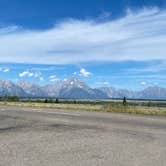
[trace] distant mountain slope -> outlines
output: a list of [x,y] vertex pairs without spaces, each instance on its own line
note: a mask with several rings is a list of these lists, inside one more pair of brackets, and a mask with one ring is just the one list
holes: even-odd
[[77,78],[69,78],[71,79],[66,79],[68,80],[61,81],[53,85],[49,85],[44,88],[48,93],[49,95],[53,97],[68,98],[104,98],[109,97],[106,94],[101,91],[97,89],[93,89],[89,87],[89,86],[79,79]]
[[166,88],[163,88],[156,86],[152,87],[149,87],[140,92],[137,93],[138,98],[149,99],[166,99]]
[[27,95],[25,91],[20,87],[10,81],[6,80],[0,80],[0,96],[17,96],[26,97]]
[[41,87],[40,85],[32,83],[26,81],[22,81],[15,84],[13,82],[5,80],[0,80],[0,96],[9,96],[30,97],[48,97],[65,98],[88,99],[95,99],[114,98],[121,98],[125,97],[133,99],[162,99],[166,100],[166,88],[157,87],[157,86],[145,88],[144,90],[140,91],[131,91],[124,89],[118,89],[111,87],[103,87],[94,89],[90,87],[84,82],[81,80],[77,78],[70,78],[63,81],[60,81],[54,84],[49,85]]
[[25,81],[21,81],[17,83],[18,86],[23,89],[28,96],[35,97],[47,97],[48,95],[48,93],[42,89],[42,87],[37,84],[32,83]]
[[136,98],[137,94],[136,96],[136,92],[131,91],[124,89],[118,89],[111,87],[101,87],[103,88],[99,88],[103,93],[108,94],[106,95],[110,98],[121,98],[125,97],[130,98]]

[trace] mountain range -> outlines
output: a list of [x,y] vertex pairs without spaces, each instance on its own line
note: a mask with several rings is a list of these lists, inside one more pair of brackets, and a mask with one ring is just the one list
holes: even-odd
[[152,87],[148,87],[141,91],[132,91],[125,89],[119,89],[112,87],[107,87],[93,88],[89,87],[86,83],[81,80],[77,78],[69,78],[69,79],[45,86],[41,86],[37,84],[28,82],[26,81],[21,81],[17,83],[14,83],[10,81],[6,80],[0,80],[0,96],[9,96],[30,97],[46,97],[63,98],[67,98],[72,99],[70,98],[83,99],[98,99],[117,98],[121,98],[126,97],[132,99],[149,99],[166,100],[166,88],[164,88],[156,86]]

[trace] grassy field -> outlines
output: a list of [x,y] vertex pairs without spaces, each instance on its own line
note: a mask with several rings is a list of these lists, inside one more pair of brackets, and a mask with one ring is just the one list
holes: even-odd
[[84,110],[91,111],[106,112],[125,113],[138,114],[151,115],[166,116],[166,107],[150,106],[128,105],[125,106],[121,104],[117,103],[113,103],[109,104],[110,103],[104,104],[99,103],[95,104],[91,103],[91,104],[82,104],[64,103],[46,103],[28,102],[0,102],[0,106],[14,106],[27,107],[46,108],[62,109],[71,110]]
[[76,110],[85,110],[98,111],[103,108],[102,107],[101,105],[83,104],[71,104],[55,103],[45,103],[29,102],[0,102],[0,106],[4,105],[9,106],[13,106],[28,107],[46,108],[64,109],[71,110],[69,109]]

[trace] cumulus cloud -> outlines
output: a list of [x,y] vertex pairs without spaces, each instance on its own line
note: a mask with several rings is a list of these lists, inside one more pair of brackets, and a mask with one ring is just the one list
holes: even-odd
[[5,67],[1,67],[3,68],[0,68],[0,71],[5,73],[10,71],[10,68]]
[[104,81],[106,82],[103,82],[104,85],[109,85],[111,83]]
[[77,72],[73,72],[73,75],[77,75]]
[[51,75],[49,78],[50,82],[54,82],[59,80],[56,75]]
[[166,60],[166,54],[165,56],[166,48],[165,46],[166,42],[166,33],[165,29],[166,25],[166,11],[162,11],[156,8],[149,9],[145,9],[138,11],[132,11],[128,10],[124,16],[116,20],[108,19],[104,22],[101,22],[93,20],[77,20],[71,19],[61,22],[51,29],[41,31],[29,30],[15,26],[15,27],[0,28],[0,62],[34,63],[39,64],[70,64],[94,61],[124,61],[133,60],[137,61],[148,60]]
[[158,82],[150,81],[144,81],[140,82],[140,85],[143,86],[158,86],[159,83]]
[[147,82],[143,81],[139,83],[143,86],[147,85]]
[[37,77],[41,78],[41,73],[35,73],[28,71],[22,71],[24,72],[19,73],[19,77],[26,77],[24,76],[31,77],[36,77],[37,79]]
[[106,81],[102,82],[96,82],[96,84],[101,85],[110,85],[110,83]]
[[79,75],[84,77],[88,77],[92,74],[90,72],[83,68],[81,69],[80,70],[80,74]]

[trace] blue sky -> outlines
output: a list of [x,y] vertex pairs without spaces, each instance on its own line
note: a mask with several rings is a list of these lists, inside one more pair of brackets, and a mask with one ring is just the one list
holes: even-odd
[[166,79],[165,75],[166,71],[166,33],[165,29],[166,25],[166,0],[121,0],[117,1],[113,0],[72,0],[72,1],[58,0],[0,0],[0,78],[11,80],[15,82],[22,80],[32,81],[43,85],[48,84],[71,77],[79,77],[93,87],[106,86],[112,86],[120,88],[125,88],[135,90],[142,89],[148,86],[159,86],[166,87]]

